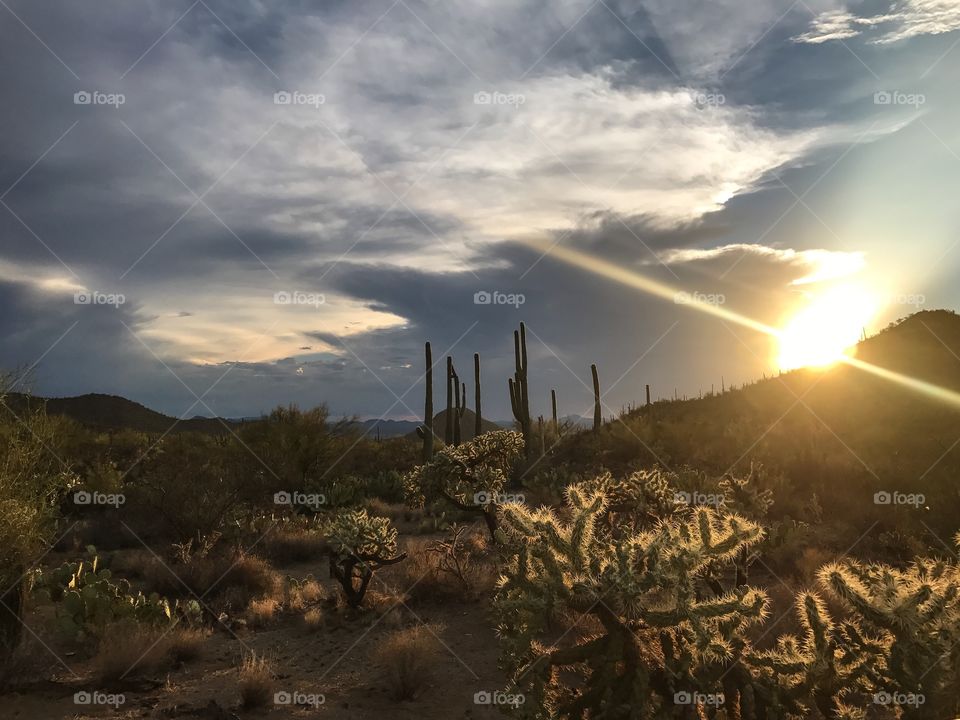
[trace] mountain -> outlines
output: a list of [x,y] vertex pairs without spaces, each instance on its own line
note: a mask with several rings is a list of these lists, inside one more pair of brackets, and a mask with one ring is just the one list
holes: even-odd
[[[476,416],[474,412],[466,408],[461,419],[461,439],[465,441],[474,438],[475,422]],[[435,437],[442,439],[445,432],[447,412],[445,408],[434,416],[433,426]],[[481,419],[481,428],[482,432],[487,432],[505,429],[504,427],[496,422],[485,419]],[[414,423],[414,429],[407,437],[419,438],[415,430],[421,423]]]
[[44,403],[48,414],[68,417],[91,429],[105,431],[128,429],[144,433],[187,432],[199,432],[211,434],[224,434],[237,425],[237,421],[217,418],[194,417],[187,419],[177,419],[152,410],[140,404],[122,397],[103,394],[90,394],[65,398],[43,398],[15,393],[10,393],[3,400],[13,412],[19,413],[39,403]]

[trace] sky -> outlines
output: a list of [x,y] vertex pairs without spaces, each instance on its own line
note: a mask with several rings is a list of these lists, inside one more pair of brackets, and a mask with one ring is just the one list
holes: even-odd
[[[557,389],[560,415],[592,414],[591,363],[599,367],[605,415],[642,401],[646,383],[656,399],[751,381],[780,368],[772,338],[696,307],[709,304],[778,328],[840,282],[868,289],[878,299],[867,333],[916,310],[960,306],[960,208],[956,191],[960,177],[960,4],[950,0],[884,2],[684,0],[332,0],[328,2],[229,0],[0,0],[0,367],[11,373],[10,389],[54,397],[96,392],[121,395],[173,416],[252,416],[279,404],[327,405],[336,416],[416,418],[423,409],[423,342],[430,340],[436,361],[450,353],[463,377],[472,377],[472,353],[481,354],[485,416],[510,418],[507,379],[513,372],[512,332],[522,320],[527,326],[532,412],[548,414],[550,389]],[[571,258],[590,258],[670,289],[658,296],[594,271]]]

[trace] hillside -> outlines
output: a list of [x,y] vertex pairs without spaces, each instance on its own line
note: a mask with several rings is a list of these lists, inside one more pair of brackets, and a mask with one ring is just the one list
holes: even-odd
[[186,419],[177,419],[152,410],[140,404],[122,397],[103,394],[90,394],[66,398],[43,398],[12,393],[5,397],[5,402],[13,412],[18,414],[28,407],[37,403],[45,403],[48,414],[68,417],[89,428],[102,431],[127,429],[148,433],[164,433],[173,428],[173,432],[198,432],[210,434],[223,434],[228,432],[227,426],[237,425],[235,421],[212,418],[197,417]]
[[[777,513],[797,516],[803,507],[814,502],[843,518],[861,516],[879,490],[923,494],[925,522],[944,537],[952,535],[960,472],[960,407],[859,369],[842,363],[825,370],[798,370],[699,399],[657,402],[625,414],[617,421],[606,423],[599,434],[583,433],[562,444],[553,463],[580,471],[600,465],[615,471],[658,464],[674,469],[690,466],[712,475],[748,472],[753,462],[761,464],[792,488],[793,498],[778,500]],[[948,311],[922,311],[894,324],[857,345],[856,357],[877,367],[956,391],[960,390],[960,316]],[[893,528],[905,518],[886,516]]]

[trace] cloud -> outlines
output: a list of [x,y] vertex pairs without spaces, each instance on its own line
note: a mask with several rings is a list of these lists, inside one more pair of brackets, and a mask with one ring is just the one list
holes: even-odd
[[855,15],[848,9],[826,11],[814,18],[808,31],[794,38],[797,42],[815,44],[848,39],[866,34],[871,44],[888,44],[926,35],[937,35],[952,32],[960,28],[960,6],[953,0],[903,0],[891,6],[889,12],[872,15]]
[[738,243],[707,249],[678,249],[664,252],[659,259],[668,264],[696,263],[734,256],[736,261],[746,255],[757,256],[800,269],[803,274],[791,280],[790,285],[805,285],[848,277],[858,273],[866,267],[864,253],[860,251],[853,252],[821,249],[796,250],[789,248],[782,249],[755,244]]

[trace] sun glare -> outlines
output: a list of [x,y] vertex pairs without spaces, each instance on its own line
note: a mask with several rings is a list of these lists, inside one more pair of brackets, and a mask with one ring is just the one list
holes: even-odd
[[859,340],[864,328],[877,311],[877,303],[870,293],[859,287],[850,285],[840,285],[812,296],[804,307],[788,320],[779,333],[779,352],[778,361],[780,369],[789,370],[804,367],[827,367],[842,359]]

